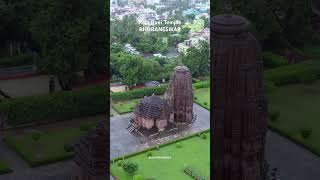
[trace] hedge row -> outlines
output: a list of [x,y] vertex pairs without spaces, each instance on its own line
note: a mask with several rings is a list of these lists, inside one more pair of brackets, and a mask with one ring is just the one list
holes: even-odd
[[141,98],[145,96],[150,96],[154,93],[156,95],[163,95],[167,89],[168,86],[166,85],[161,85],[163,86],[152,87],[148,87],[140,89],[132,90],[124,92],[116,92],[111,94],[111,97],[113,101],[128,100],[132,99]]
[[195,89],[205,88],[209,88],[210,86],[210,81],[202,81],[204,82],[200,82],[192,84],[192,87]]
[[37,96],[21,97],[0,103],[0,112],[7,117],[8,124],[12,126],[48,122],[61,120],[65,120],[78,117],[92,115],[105,112],[108,104],[108,101],[105,87],[101,86],[96,86],[74,91],[61,91],[50,94],[40,95]]
[[271,52],[263,52],[262,54],[264,67],[269,68],[274,68],[282,66],[289,64],[288,63],[287,59],[284,58],[284,57],[277,54],[275,54]]
[[14,56],[10,57],[0,58],[0,67],[10,67],[26,65],[33,65],[35,63],[33,55],[31,55],[27,54],[29,55],[24,55]]
[[299,63],[285,66],[267,70],[264,72],[265,80],[270,81],[272,81],[276,86],[280,86],[288,84],[298,83],[310,81],[311,80],[320,78],[320,61],[314,60],[308,60],[310,61],[306,61]]
[[0,175],[12,172],[14,171],[10,169],[6,163],[6,162],[0,160]]
[[199,173],[192,168],[193,167],[188,166],[184,169],[184,173],[190,176],[192,179],[197,180],[205,180],[208,179],[204,177]]

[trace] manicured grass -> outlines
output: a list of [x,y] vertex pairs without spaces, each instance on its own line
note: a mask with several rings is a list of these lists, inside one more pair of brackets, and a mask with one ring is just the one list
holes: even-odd
[[320,45],[307,45],[309,46],[305,46],[302,50],[305,54],[313,57],[320,57]]
[[0,160],[0,175],[3,174],[9,173],[13,171],[9,168],[9,167],[5,161]]
[[113,102],[112,105],[113,109],[117,111],[119,114],[123,114],[127,113],[132,112],[132,108],[137,104],[138,104],[140,99],[132,99],[134,100],[121,101],[117,102]]
[[197,89],[193,91],[194,95],[194,102],[207,109],[210,110],[210,88],[200,88],[202,89]]
[[[144,180],[153,177],[159,180],[166,180],[170,179],[181,180],[193,179],[183,172],[185,166],[190,166],[200,174],[205,177],[209,179],[210,175],[210,133],[206,132],[207,138],[203,139],[198,136],[194,136],[190,138],[164,146],[160,146],[160,150],[152,150],[139,154],[132,156],[125,160],[137,163],[139,168],[136,174],[140,174]],[[118,165],[118,161],[111,164],[111,171],[112,175],[118,179],[125,180],[133,180],[132,176],[125,173],[122,168]],[[151,152],[153,158],[158,157],[171,157],[171,159],[151,159],[147,156],[148,152]],[[181,148],[177,147],[178,142],[181,144]]]
[[79,128],[64,128],[52,130],[47,132],[43,132],[39,140],[35,142],[32,137],[33,133],[29,132],[28,133],[20,134],[8,133],[5,138],[5,142],[19,154],[25,160],[32,166],[38,166],[55,162],[71,158],[74,156],[74,152],[66,152],[64,145],[72,145],[78,141],[80,137],[86,134],[88,129],[93,128],[93,123],[91,124],[88,123],[88,125],[80,125]]
[[[280,113],[279,119],[273,122],[269,120],[269,125],[271,129],[275,129],[279,133],[285,136],[299,144],[303,145],[308,149],[319,155],[320,155],[320,123],[319,118],[320,96],[320,81],[318,81],[312,85],[303,85],[301,84],[284,86],[276,89],[272,93],[268,95],[269,107],[270,111],[279,111]],[[301,129],[312,129],[312,133],[306,140],[301,137]]]

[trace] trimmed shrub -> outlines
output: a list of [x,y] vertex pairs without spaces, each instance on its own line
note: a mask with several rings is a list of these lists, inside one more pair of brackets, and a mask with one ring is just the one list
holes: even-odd
[[12,171],[8,166],[6,162],[2,161],[0,161],[0,175],[12,172]]
[[127,100],[141,98],[145,96],[150,96],[154,93],[156,95],[163,95],[165,92],[168,86],[166,85],[161,85],[163,86],[149,87],[148,87],[141,89],[132,90],[124,92],[116,92],[111,94],[111,97],[113,101]]
[[117,164],[117,165],[121,167],[123,163],[123,160],[119,160]]
[[271,111],[273,112],[268,112],[268,116],[270,120],[270,121],[274,122],[277,121],[280,115],[280,112],[278,111]]
[[152,152],[150,151],[148,151],[147,154],[148,157],[151,157],[152,156]]
[[273,52],[263,52],[262,55],[263,60],[263,64],[265,68],[274,68],[282,66],[289,64],[288,63],[287,59],[282,56],[281,56],[277,54],[271,53]]
[[31,136],[34,141],[38,141],[40,138],[42,134],[41,132],[37,131],[33,131],[31,135]]
[[271,81],[266,80],[265,82],[264,80],[264,86],[266,93],[270,93],[274,91],[276,88],[275,83]]
[[125,172],[131,175],[135,174],[135,173],[138,169],[138,165],[135,163],[128,161],[127,161],[123,163],[122,167]]
[[307,128],[301,130],[301,136],[303,139],[307,139],[309,136],[310,138],[310,136],[312,133],[312,129],[305,129]]
[[67,152],[73,152],[74,151],[74,147],[73,146],[69,144],[65,144],[64,146],[64,150]]
[[194,97],[194,100],[197,100],[197,97]]
[[0,58],[0,67],[10,67],[26,65],[31,65],[35,64],[35,61],[33,55],[27,54],[23,55],[15,56],[10,57]]
[[209,88],[210,86],[210,81],[202,81],[204,82],[200,82],[192,84],[192,86],[194,89]]
[[300,63],[285,66],[267,70],[264,73],[265,79],[268,81],[272,81],[276,86],[280,86],[288,84],[300,83],[301,81],[301,76],[304,76],[309,73],[311,74],[318,79],[320,76],[320,61],[314,60],[310,60],[308,61],[304,61]]
[[206,134],[202,134],[201,137],[203,139],[207,139],[207,135]]
[[107,98],[106,93],[105,87],[101,86],[94,86],[96,87],[91,87],[80,90],[72,91],[61,91],[49,94],[34,96],[25,97],[21,97],[0,103],[0,112],[7,116],[9,126],[16,126],[24,124],[31,124],[45,122],[50,122],[62,120],[66,120],[79,117],[93,115],[106,112],[106,108],[109,102]]
[[179,141],[176,146],[178,148],[182,148],[182,145]]
[[209,104],[206,102],[204,102],[204,105],[207,106]]

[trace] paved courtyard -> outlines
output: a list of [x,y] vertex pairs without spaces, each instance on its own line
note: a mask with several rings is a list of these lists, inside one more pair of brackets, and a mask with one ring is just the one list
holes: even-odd
[[[45,94],[49,93],[49,77],[46,75],[38,75],[40,76],[36,76],[24,78],[5,80],[0,80],[0,89],[9,95],[9,96],[14,97],[29,96],[34,95]],[[61,89],[57,80],[56,81],[56,90],[60,90]]]
[[162,143],[173,139],[180,138],[189,134],[199,132],[210,128],[210,112],[204,108],[194,103],[194,114],[198,116],[194,124],[190,125],[187,129],[184,129],[178,133],[158,141],[154,141],[149,143],[140,142],[141,138],[136,137],[127,131],[126,129],[130,123],[130,119],[128,116],[129,114],[124,115],[120,116],[115,116],[110,119],[110,158],[116,157],[137,151],[144,149],[153,145],[156,143]]
[[267,135],[267,140],[266,151],[267,159],[272,169],[273,168],[279,168],[279,176],[280,180],[320,180],[320,158],[309,151],[299,146],[285,138],[273,132],[269,131]]

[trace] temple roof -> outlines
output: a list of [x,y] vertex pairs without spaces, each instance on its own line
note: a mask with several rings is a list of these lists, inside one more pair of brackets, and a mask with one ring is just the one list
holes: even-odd
[[134,114],[141,117],[148,119],[159,119],[163,116],[166,117],[171,112],[173,112],[173,108],[164,100],[159,97],[160,96],[153,96],[143,98],[137,106],[135,106],[134,110]]
[[173,69],[176,71],[189,71],[189,69],[185,66],[178,66]]

